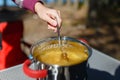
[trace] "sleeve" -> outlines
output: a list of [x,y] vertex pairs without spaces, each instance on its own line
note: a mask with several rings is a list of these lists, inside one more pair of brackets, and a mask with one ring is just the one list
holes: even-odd
[[34,10],[35,4],[36,2],[40,2],[43,3],[43,1],[41,0],[13,0],[20,8],[24,8],[32,11],[32,12],[36,12]]

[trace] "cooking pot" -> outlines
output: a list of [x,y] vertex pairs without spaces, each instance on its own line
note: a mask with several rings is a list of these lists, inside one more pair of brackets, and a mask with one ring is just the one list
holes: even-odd
[[[91,55],[92,54],[92,50],[88,44],[87,44],[82,40],[78,40],[74,38],[64,36],[63,38],[62,36],[59,44],[58,37],[46,38],[48,39],[41,40],[38,42],[32,45],[31,50],[31,54],[29,58],[32,60],[27,60],[24,62],[23,69],[25,73],[26,74],[31,77],[34,78],[39,78],[41,80],[85,80],[87,78],[87,74],[86,69],[88,59]],[[34,70],[28,67],[32,64],[36,65],[35,66]]]

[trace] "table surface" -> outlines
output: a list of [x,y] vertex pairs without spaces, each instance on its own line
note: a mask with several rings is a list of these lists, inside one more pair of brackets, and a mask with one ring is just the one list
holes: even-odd
[[[106,55],[103,53],[97,50],[93,49],[92,50],[93,52],[91,56],[88,61],[89,67],[87,67],[88,79],[89,80],[120,80],[120,61],[117,60],[107,55]],[[24,74],[22,70],[22,65],[24,64],[21,64],[16,66],[3,70],[0,71],[0,80],[36,80],[31,78],[30,78]]]

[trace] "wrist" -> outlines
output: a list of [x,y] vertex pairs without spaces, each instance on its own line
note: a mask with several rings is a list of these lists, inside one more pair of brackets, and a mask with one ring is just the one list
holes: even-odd
[[34,9],[36,13],[41,12],[45,9],[45,5],[44,7],[43,2],[37,2],[35,5]]

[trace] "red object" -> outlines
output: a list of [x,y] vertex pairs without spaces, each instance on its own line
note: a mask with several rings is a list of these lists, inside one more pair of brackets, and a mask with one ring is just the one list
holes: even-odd
[[25,74],[32,78],[43,78],[47,76],[47,70],[43,69],[45,70],[33,70],[29,68],[29,67],[31,63],[31,61],[30,60],[26,60],[23,65],[23,70]]
[[88,44],[87,40],[83,38],[81,38],[77,39],[84,43]]
[[0,31],[2,34],[2,50],[0,50],[0,70],[3,69],[17,65],[22,63],[27,59],[26,55],[22,52],[20,44],[21,43],[20,41],[23,36],[23,22],[20,20],[16,21],[6,22],[0,22]]

